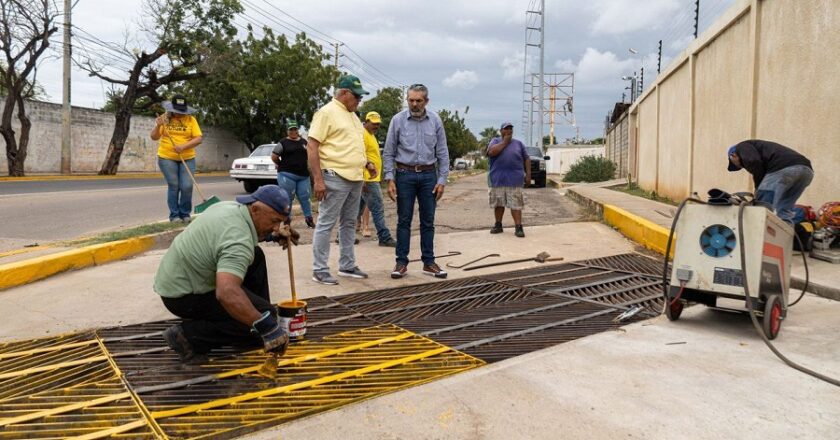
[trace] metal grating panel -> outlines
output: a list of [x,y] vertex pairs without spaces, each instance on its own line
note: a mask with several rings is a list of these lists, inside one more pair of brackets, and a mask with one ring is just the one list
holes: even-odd
[[627,254],[578,262],[538,266],[525,270],[332,297],[309,298],[308,340],[292,345],[281,361],[278,377],[272,380],[256,375],[266,356],[259,350],[244,353],[231,347],[213,351],[207,365],[183,367],[162,340],[162,331],[177,321],[170,320],[0,345],[0,438],[42,438],[83,434],[86,438],[123,437],[228,438],[358,400],[429,381],[436,378],[618,327],[614,318],[629,308],[641,305],[646,309],[630,320],[657,313],[663,307],[659,283],[660,262],[640,255]]

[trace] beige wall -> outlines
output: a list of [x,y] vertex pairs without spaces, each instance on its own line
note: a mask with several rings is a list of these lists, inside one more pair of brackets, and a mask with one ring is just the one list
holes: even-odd
[[[74,173],[97,173],[105,158],[114,126],[114,115],[89,108],[73,107],[71,131],[72,144],[71,157],[71,168]],[[61,105],[30,100],[25,106],[32,123],[28,153],[24,166],[25,173],[59,173],[61,158]],[[119,172],[157,172],[157,142],[151,140],[149,134],[154,124],[154,117],[133,116],[131,121],[130,130],[120,162]],[[212,127],[202,126],[204,140],[197,150],[196,167],[198,171],[227,170],[234,159],[245,156],[249,153],[246,146],[226,131]],[[6,154],[2,154],[0,158],[0,173],[8,174]],[[16,117],[13,121],[13,129],[19,130]],[[0,141],[0,147],[5,152],[5,144]]]
[[638,140],[638,160],[637,164],[638,168],[636,172],[638,184],[642,187],[651,190],[657,190],[657,169],[658,165],[657,138],[658,134],[655,127],[657,126],[657,97],[658,93],[655,89],[637,106],[638,112],[637,116],[638,128],[637,132]]
[[726,149],[741,140],[756,138],[771,140],[787,145],[809,157],[814,165],[815,180],[799,201],[817,206],[829,200],[840,200],[840,124],[836,115],[840,96],[840,0],[739,0],[664,70],[651,88],[642,95],[631,110],[636,119],[635,135],[631,127],[631,148],[637,155],[636,170],[639,186],[679,200],[695,191],[702,194],[713,186],[733,191],[753,190],[750,177],[745,171],[730,173],[726,171]]
[[691,88],[689,63],[683,63],[659,89],[660,96],[659,111],[659,147],[658,193],[667,197],[674,199],[682,198],[688,191],[690,160],[690,107],[684,104],[689,102]]
[[799,0],[795,1],[767,0],[762,2],[760,9],[756,137],[776,141],[800,151],[811,160],[815,171],[815,179],[802,197],[802,201],[816,206],[830,200],[840,200],[840,118],[837,113],[840,102],[840,0]]
[[728,162],[725,151],[730,146],[750,137],[750,119],[751,99],[749,91],[744,85],[750,83],[750,71],[744,68],[744,62],[734,62],[730,60],[750,60],[749,30],[751,25],[747,15],[740,19],[726,32],[714,40],[703,50],[696,55],[694,62],[695,69],[694,140],[692,190],[704,194],[710,188],[717,187],[731,189],[739,188],[747,189],[752,182],[747,172],[732,173],[727,171]]

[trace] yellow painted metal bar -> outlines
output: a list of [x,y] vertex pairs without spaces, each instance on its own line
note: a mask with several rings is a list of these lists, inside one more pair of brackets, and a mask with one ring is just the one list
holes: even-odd
[[22,423],[33,420],[77,410],[112,402],[131,397],[129,391],[116,394],[110,395],[95,399],[40,411],[27,414],[11,418],[0,419],[0,428],[9,425]]
[[91,440],[109,437],[113,435],[130,431],[142,427],[147,426],[147,422],[144,418],[134,421],[134,422],[95,432],[80,436],[73,437],[69,437],[69,439],[80,440]]
[[27,350],[18,352],[0,353],[0,360],[11,358],[20,357],[62,350],[72,348],[76,348],[96,344],[97,340],[88,340],[79,342],[70,343],[53,346]]
[[[416,335],[411,332],[405,332],[398,335],[393,336],[356,344],[300,356],[288,359],[283,359],[278,362],[278,368],[332,356],[388,343],[403,340]],[[225,378],[255,372],[259,370],[262,365],[228,371],[214,376],[218,378]]]
[[100,336],[96,333],[96,340],[100,348],[107,358],[116,375],[129,391],[131,398],[139,410],[143,414],[144,419],[157,435],[160,439],[168,439],[168,437],[156,422],[143,402],[133,390],[129,383],[125,379],[121,371],[108,350]]
[[294,384],[242,395],[179,408],[171,410],[152,412],[152,416],[156,419],[177,416],[199,411],[233,404],[278,394],[321,385],[397,366],[412,362],[453,350],[449,347],[444,346],[439,348],[421,353],[337,374]]
[[0,374],[0,379],[8,379],[28,375],[34,373],[44,372],[71,366],[82,365],[95,362],[108,360],[108,356],[101,355],[78,360],[49,365],[40,367],[35,367],[23,370]]

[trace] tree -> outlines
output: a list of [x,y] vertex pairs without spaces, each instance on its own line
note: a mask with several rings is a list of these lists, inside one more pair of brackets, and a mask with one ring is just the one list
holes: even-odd
[[466,127],[464,118],[459,115],[458,110],[453,113],[448,110],[444,109],[437,112],[443,123],[447,139],[449,150],[450,163],[454,163],[455,159],[462,156],[467,153],[479,149],[478,141],[474,134]]
[[291,44],[284,35],[276,36],[270,28],[263,29],[263,38],[256,38],[250,26],[245,41],[235,43],[230,49],[226,63],[212,75],[192,82],[187,86],[201,111],[205,122],[227,128],[252,150],[260,144],[279,140],[285,133],[285,119],[295,118],[299,124],[330,99],[329,90],[338,77],[338,72],[331,63],[325,63],[330,58],[321,47],[302,33],[297,35]]
[[375,111],[380,114],[382,121],[380,128],[377,133],[377,139],[381,142],[385,142],[391,120],[395,114],[401,111],[404,100],[403,92],[399,88],[393,87],[387,87],[379,90],[376,96],[364,102],[360,109],[362,119],[368,111]]
[[495,127],[485,127],[480,133],[481,138],[479,141],[479,146],[482,148],[486,148],[489,144],[492,139],[498,136],[499,132]]
[[222,56],[236,34],[233,17],[243,10],[238,0],[145,0],[144,7],[150,24],[141,29],[154,47],[152,51],[130,49],[127,41],[123,46],[122,51],[133,58],[133,64],[125,78],[113,77],[106,73],[106,67],[90,58],[80,64],[89,74],[121,88],[121,98],[115,101],[115,124],[106,157],[98,174],[116,174],[124,145],[129,133],[130,121],[138,100],[148,98],[149,106],[164,99],[157,93],[161,87],[206,76],[216,66],[225,64]]
[[[2,91],[5,95],[0,122],[0,132],[5,142],[9,176],[24,176],[24,164],[27,154],[30,132],[32,124],[26,112],[25,100],[33,97],[37,92],[35,74],[39,58],[50,45],[49,37],[57,31],[55,20],[59,14],[53,2],[48,0],[33,1],[0,0],[0,52],[4,59],[0,67],[2,78]],[[12,117],[16,110],[20,126],[20,134],[18,138],[12,126]]]

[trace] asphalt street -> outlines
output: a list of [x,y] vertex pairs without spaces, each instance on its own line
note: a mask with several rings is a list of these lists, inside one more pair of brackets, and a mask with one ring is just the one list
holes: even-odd
[[[38,243],[42,244],[166,220],[168,216],[165,197],[166,188],[162,179],[143,178],[139,179],[122,179],[10,182],[0,182],[0,252]],[[493,214],[488,205],[486,173],[474,176],[460,178],[448,185],[443,199],[439,202],[435,222],[438,233],[489,229],[493,223]],[[553,224],[573,221],[579,218],[577,206],[551,188],[529,188],[525,190],[526,204],[523,214],[526,231],[528,226]],[[216,195],[223,200],[233,200],[236,196],[245,194],[241,183],[224,176],[199,177],[199,183],[206,196]],[[396,224],[396,204],[385,197],[386,223],[394,235]],[[296,216],[292,225],[301,232],[303,243],[310,243],[312,230],[307,229],[301,216]],[[507,212],[503,223],[512,230],[512,220]],[[415,213],[413,233],[418,233],[419,218]],[[202,200],[196,190],[193,196],[195,205]],[[377,237],[371,223],[372,241]]]
[[[36,243],[42,244],[53,241],[70,239],[102,232],[167,220],[166,187],[162,179],[152,178],[135,179],[69,180],[54,181],[0,182],[0,252]],[[206,196],[216,195],[223,200],[233,200],[235,196],[245,193],[240,183],[225,176],[198,177],[198,182]],[[194,203],[202,202],[198,193],[194,190]]]

